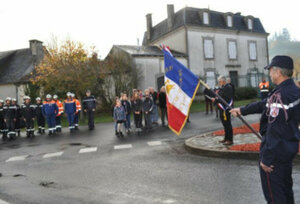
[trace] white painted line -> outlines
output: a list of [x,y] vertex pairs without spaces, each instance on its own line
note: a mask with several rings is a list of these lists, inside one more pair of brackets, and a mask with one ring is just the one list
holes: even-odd
[[0,204],[9,204],[9,203],[5,201],[0,199]]
[[28,156],[29,155],[21,155],[23,156],[18,156],[12,157],[6,160],[6,162],[18,161],[22,161],[26,159]]
[[150,146],[157,146],[162,145],[162,142],[160,141],[150,141],[152,142],[148,142],[146,143]]
[[118,145],[114,146],[115,151],[116,150],[121,149],[127,149],[132,148],[132,145],[130,144],[127,144],[123,145]]
[[96,152],[98,148],[96,147],[91,147],[87,148],[83,148],[79,150],[79,153],[83,153]]
[[44,155],[43,158],[47,158],[56,157],[63,156],[61,155],[65,152],[56,152],[54,153],[49,153]]

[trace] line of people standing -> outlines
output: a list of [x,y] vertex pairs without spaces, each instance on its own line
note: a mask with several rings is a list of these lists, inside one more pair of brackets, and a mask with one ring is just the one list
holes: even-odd
[[[161,118],[162,126],[165,126],[165,118],[167,118],[166,95],[165,91],[165,87],[163,86],[158,94],[152,87],[145,90],[144,93],[140,90],[133,89],[131,100],[129,100],[126,93],[122,93],[120,98],[116,98],[115,105],[113,109],[113,115],[115,122],[115,133],[117,137],[122,137],[124,136],[121,129],[123,123],[127,133],[131,133],[131,113],[133,114],[134,122],[137,134],[141,134],[143,128],[147,132],[152,130],[153,125],[158,125],[159,114],[158,111],[160,107],[160,114]],[[143,124],[143,117],[144,119],[144,127]]]
[[[38,134],[45,134],[45,125],[47,121],[49,135],[62,132],[61,118],[66,112],[69,124],[69,128],[71,133],[78,129],[79,120],[81,108],[81,104],[79,100],[75,98],[75,94],[68,92],[67,94],[67,98],[63,103],[59,100],[57,95],[52,96],[48,93],[44,102],[40,97],[36,97],[36,104],[32,104],[30,96],[24,96],[24,104],[19,106],[14,98],[7,97],[5,101],[0,100],[0,131],[1,131],[3,140],[12,139],[16,139],[17,136],[20,136],[20,131],[24,126],[26,129],[26,136],[30,138],[35,136],[35,119],[37,123]],[[94,129],[94,114],[96,107],[96,100],[94,96],[92,96],[90,91],[88,90],[82,102],[84,111],[88,117],[88,123],[90,131]]]

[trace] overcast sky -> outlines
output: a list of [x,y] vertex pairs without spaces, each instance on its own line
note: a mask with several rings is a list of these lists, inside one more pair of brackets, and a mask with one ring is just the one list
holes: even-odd
[[146,20],[145,15],[152,12],[153,25],[155,25],[167,17],[167,4],[174,4],[175,8],[175,12],[186,6],[201,8],[209,8],[213,10],[224,12],[240,12],[244,15],[250,15],[260,18],[266,31],[272,34],[280,30],[285,27],[290,31],[291,37],[300,40],[300,14],[297,0],[274,1],[252,0],[245,1],[237,0],[80,0],[0,0],[0,19],[1,23],[0,36],[0,51],[3,51],[28,47],[30,39],[37,39],[43,41],[45,45],[50,42],[51,36],[56,36],[60,42],[68,37],[73,40],[83,42],[87,47],[91,46],[95,46],[98,51],[101,58],[105,58],[113,44],[123,44],[136,45],[138,37],[141,45],[146,26]]

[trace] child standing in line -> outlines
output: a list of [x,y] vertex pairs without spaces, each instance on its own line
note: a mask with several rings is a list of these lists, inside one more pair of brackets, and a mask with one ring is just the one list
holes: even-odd
[[127,94],[125,93],[123,93],[121,103],[125,111],[126,119],[125,126],[127,134],[128,133],[130,133],[131,127],[131,123],[130,119],[131,113],[131,105],[129,101],[128,102]]
[[138,91],[136,91],[133,96],[131,104],[132,106],[132,111],[134,115],[134,121],[136,129],[136,133],[137,131],[138,135],[141,131],[142,125],[142,113],[143,103],[139,96],[139,95]]
[[151,130],[152,126],[151,114],[153,107],[153,102],[150,95],[150,92],[147,88],[145,91],[145,98],[143,102],[143,108],[145,123],[145,131],[147,132]]
[[121,130],[121,125],[126,122],[126,116],[125,111],[122,105],[121,106],[121,101],[119,100],[116,101],[116,106],[114,107],[114,111],[113,113],[115,122],[117,125],[117,132],[116,136],[118,137],[122,137],[124,136]]

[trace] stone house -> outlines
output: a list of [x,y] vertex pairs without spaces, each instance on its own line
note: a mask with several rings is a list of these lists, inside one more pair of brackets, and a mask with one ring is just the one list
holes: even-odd
[[29,82],[29,78],[30,74],[34,69],[35,65],[37,65],[43,58],[44,54],[42,42],[37,40],[29,40],[29,48],[20,49],[2,52],[0,52],[0,99],[5,100],[6,97],[16,98],[19,103],[23,103],[23,97],[25,94],[25,88]]

